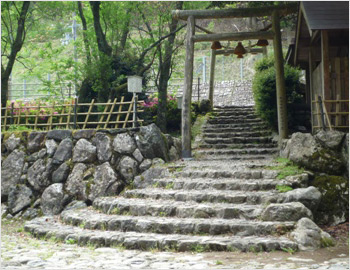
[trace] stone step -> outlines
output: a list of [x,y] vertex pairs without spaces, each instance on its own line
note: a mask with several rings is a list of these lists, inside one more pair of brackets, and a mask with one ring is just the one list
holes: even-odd
[[255,191],[251,192],[247,191],[217,190],[172,190],[170,185],[166,189],[160,188],[149,188],[129,190],[123,193],[123,197],[128,198],[134,198],[158,200],[171,200],[187,202],[190,201],[194,201],[198,203],[204,202],[217,203],[242,204],[246,204],[253,205],[271,203],[277,203],[281,199],[282,201],[283,194],[275,190],[263,191]]
[[219,128],[215,127],[218,125],[207,125],[202,129],[203,133],[230,133],[249,132],[259,132],[263,133],[265,132],[269,134],[271,134],[271,132],[266,130],[266,128],[264,127],[259,128],[255,127],[249,127],[251,126],[246,127],[236,126],[238,127],[224,128]]
[[207,124],[203,126],[203,129],[209,128],[212,129],[217,129],[232,128],[247,129],[247,128],[250,130],[266,130],[267,128],[266,124],[262,123],[254,123],[245,122],[241,123],[235,123],[231,124],[221,123],[207,123]]
[[207,235],[222,235],[229,234],[231,238],[232,235],[239,236],[249,236],[253,235],[257,236],[270,235],[281,235],[293,230],[295,226],[295,222],[271,222],[255,221],[234,219],[230,220],[226,219],[212,219],[178,218],[168,217],[136,216],[108,215],[103,213],[99,213],[91,209],[66,211],[61,214],[61,221],[66,224],[90,230],[103,230],[114,231],[147,233],[168,234],[173,234],[173,233],[186,235],[190,234]]
[[211,119],[220,120],[218,121],[224,120],[222,121],[229,120],[235,120],[239,121],[250,120],[261,120],[259,117],[254,114],[243,114],[231,115],[224,114],[226,115],[217,115],[211,118]]
[[230,155],[208,156],[198,155],[198,160],[203,161],[223,161],[221,162],[230,161],[249,161],[253,162],[257,160],[269,160],[271,159],[271,155],[250,155],[234,156]]
[[131,232],[109,231],[102,231],[90,230],[60,223],[53,217],[38,218],[26,223],[24,230],[29,232],[34,236],[41,239],[50,239],[54,238],[61,241],[69,241],[74,242],[81,246],[87,245],[111,247],[116,246],[122,246],[128,249],[135,249],[146,250],[157,249],[167,251],[171,250],[178,251],[248,251],[254,252],[263,251],[285,250],[290,249],[297,250],[297,244],[285,237],[279,237],[265,236],[261,237],[253,236],[233,236],[229,237],[221,236],[196,236],[176,234],[167,234],[145,233]]
[[267,130],[248,130],[250,129],[238,131],[233,129],[218,129],[212,128],[210,129],[203,129],[203,136],[210,138],[220,137],[231,137],[235,136],[240,137],[248,137],[252,136],[253,137],[266,136],[270,136],[271,132]]
[[248,149],[202,149],[196,150],[196,154],[200,156],[200,157],[207,156],[217,156],[221,155],[230,156],[253,155],[272,155],[278,153],[278,149],[274,148],[250,148]]
[[202,133],[205,138],[223,138],[242,137],[255,137],[270,136],[271,134],[271,132],[267,131],[255,131],[237,132],[215,132],[217,133],[211,132],[207,132],[205,131]]
[[276,148],[277,146],[277,145],[273,143],[257,144],[208,144],[202,143],[204,144],[200,144],[199,147],[201,149],[207,149],[211,148],[220,149],[236,149],[255,148]]
[[93,204],[94,208],[108,214],[118,214],[138,216],[153,216],[170,217],[193,218],[213,218],[234,219],[232,218],[251,220],[258,218],[260,216],[264,206],[260,205],[231,204],[223,203],[206,203],[186,202],[170,200],[160,200],[144,199],[115,197],[101,197],[94,200]]
[[203,141],[208,144],[228,144],[247,143],[268,143],[272,142],[272,137],[268,136],[261,136],[257,137],[244,137],[224,138],[219,137],[215,138],[204,138]]
[[157,179],[153,180],[153,185],[162,188],[171,188],[177,190],[204,190],[208,189],[217,190],[229,190],[252,191],[271,190],[276,188],[276,185],[292,185],[284,180],[266,179],[249,179],[242,181],[242,179],[226,179],[204,178],[178,178],[176,179]]
[[209,119],[208,122],[210,124],[240,124],[238,125],[247,124],[264,124],[264,122],[262,120],[258,119],[240,119],[236,118],[222,119],[212,118],[214,119]]
[[254,111],[236,111],[232,110],[230,111],[226,111],[220,110],[222,111],[214,111],[214,116],[254,116],[258,117],[255,113]]
[[247,169],[226,170],[216,169],[203,169],[197,168],[199,169],[192,169],[184,170],[180,172],[175,172],[174,175],[175,177],[184,178],[203,178],[220,179],[220,178],[224,179],[228,178],[237,179],[275,179],[277,176],[277,171],[271,170]]
[[254,106],[227,106],[223,107],[213,107],[214,111],[255,111],[255,110]]

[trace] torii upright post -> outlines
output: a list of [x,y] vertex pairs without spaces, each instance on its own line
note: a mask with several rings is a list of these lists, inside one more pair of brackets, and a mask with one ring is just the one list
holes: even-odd
[[185,76],[184,88],[182,108],[182,121],[181,125],[182,141],[182,158],[191,158],[191,99],[192,95],[193,73],[194,51],[194,42],[192,37],[195,33],[195,21],[193,16],[189,16],[187,20],[187,26],[186,49]]
[[214,86],[215,68],[216,54],[215,50],[212,50],[211,53],[210,74],[209,87],[209,99],[211,107],[212,108],[213,108],[213,104],[214,90]]
[[274,41],[273,39],[274,53],[275,64],[276,74],[276,89],[277,105],[278,121],[279,139],[279,143],[281,143],[282,139],[286,139],[288,135],[287,110],[286,94],[284,72],[284,68],[282,48],[280,26],[280,22],[279,15],[276,9],[272,14],[272,29],[274,33]]

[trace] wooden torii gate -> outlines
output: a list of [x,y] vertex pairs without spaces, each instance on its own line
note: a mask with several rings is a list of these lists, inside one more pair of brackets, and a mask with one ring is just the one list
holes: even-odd
[[[297,11],[298,3],[293,3],[276,6],[272,6],[256,8],[227,9],[223,10],[176,10],[172,11],[173,18],[187,21],[186,54],[184,92],[182,106],[182,121],[181,125],[182,143],[182,158],[191,158],[191,105],[193,74],[194,50],[194,42],[201,42],[226,41],[237,41],[259,39],[273,40],[275,62],[276,76],[278,123],[279,136],[280,140],[287,138],[288,132],[287,120],[286,97],[282,48],[280,26],[280,16],[289,14]],[[250,32],[221,33],[215,34],[205,30],[206,34],[195,35],[195,21],[198,19],[212,19],[233,18],[256,17],[272,16],[272,30],[268,31]],[[214,93],[210,93],[212,99]]]

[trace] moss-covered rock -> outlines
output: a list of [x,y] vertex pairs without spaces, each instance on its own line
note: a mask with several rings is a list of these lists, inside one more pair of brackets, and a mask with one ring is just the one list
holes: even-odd
[[317,224],[334,225],[344,222],[349,219],[349,184],[349,180],[343,177],[339,176],[334,176],[325,175],[321,176],[318,176],[313,180],[312,185],[316,187],[322,194],[321,201],[319,205],[318,210],[315,215],[315,220]]

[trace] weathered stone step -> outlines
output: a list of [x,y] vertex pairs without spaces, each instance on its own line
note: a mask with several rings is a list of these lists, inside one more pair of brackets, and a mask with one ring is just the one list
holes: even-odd
[[223,138],[242,137],[257,137],[270,136],[271,134],[271,132],[267,131],[248,131],[244,132],[215,132],[217,133],[211,132],[203,132],[203,136],[207,138]]
[[226,111],[224,110],[220,110],[218,111],[214,111],[216,117],[217,116],[244,116],[253,115],[257,117],[258,117],[255,113],[255,112],[250,110],[246,111],[247,110],[242,111],[230,110]]
[[231,124],[223,123],[207,123],[204,127],[203,125],[203,129],[210,128],[216,129],[231,128],[236,128],[245,129],[249,128],[251,130],[262,130],[267,129],[267,128],[266,124],[262,123],[254,123],[244,122],[242,123],[235,123]]
[[214,148],[217,149],[236,149],[255,148],[276,148],[277,146],[277,145],[273,143],[269,143],[261,144],[262,143],[256,144],[206,144],[204,143],[199,145],[199,148],[202,149]]
[[284,195],[279,192],[275,190],[265,191],[255,191],[251,192],[245,191],[219,190],[174,190],[168,186],[169,189],[157,188],[151,188],[128,190],[122,195],[127,198],[153,199],[154,200],[171,200],[187,202],[190,201],[194,201],[198,203],[204,202],[217,203],[242,204],[247,204],[251,205],[271,203],[276,203]]
[[219,137],[215,138],[204,138],[204,142],[208,144],[227,144],[246,143],[269,143],[272,141],[272,137],[266,136],[263,136],[259,137],[244,137],[224,138]]
[[256,127],[249,127],[251,126],[246,127],[236,126],[238,127],[224,128],[219,128],[215,127],[218,125],[206,125],[203,129],[202,131],[205,133],[228,133],[233,132],[231,133],[245,132],[269,132],[270,135],[272,133],[268,131],[266,131],[265,127],[258,128]]
[[61,214],[61,221],[66,224],[92,230],[103,230],[129,232],[131,231],[143,233],[171,234],[175,233],[180,234],[221,235],[228,234],[238,236],[248,236],[253,235],[258,236],[275,234],[284,234],[294,229],[296,223],[292,222],[271,222],[255,221],[234,219],[230,220],[226,219],[207,219],[160,217],[144,216],[142,217],[136,216],[108,215],[89,209],[66,211]]
[[262,120],[259,118],[254,114],[238,114],[236,115],[217,115],[211,118],[211,119],[220,120],[218,121],[233,120],[241,121],[250,120]]
[[128,198],[124,198],[120,197],[116,198],[110,197],[101,197],[96,199],[93,203],[94,208],[108,214],[118,214],[138,216],[153,216],[170,217],[193,218],[217,218],[230,219],[237,218],[249,220],[255,219],[259,217],[263,209],[263,205],[254,205],[236,204],[236,205],[224,203],[205,203],[187,202],[168,200],[160,200]]
[[284,180],[264,179],[249,179],[242,181],[242,179],[225,179],[197,178],[193,179],[189,178],[178,178],[176,179],[159,179],[153,180],[153,185],[158,187],[165,188],[171,188],[177,190],[183,189],[184,190],[204,190],[208,189],[221,190],[232,190],[251,191],[268,190],[275,189],[277,185],[291,185]]
[[255,111],[255,110],[254,106],[229,106],[225,107],[214,107],[214,111]]
[[198,160],[205,161],[246,161],[266,160],[270,160],[271,159],[271,155],[246,155],[238,156],[226,155],[212,156],[198,155]]
[[82,246],[89,245],[110,247],[117,246],[122,246],[128,249],[133,249],[148,250],[153,249],[183,251],[196,251],[200,250],[205,251],[249,251],[253,252],[262,251],[269,251],[287,249],[297,250],[298,247],[296,243],[284,237],[276,237],[266,236],[262,237],[250,236],[241,237],[237,236],[226,237],[222,236],[196,236],[176,234],[166,234],[146,233],[130,232],[108,231],[100,231],[83,229],[79,227],[72,226],[59,223],[54,217],[41,217],[26,223],[25,227],[25,231],[29,232],[34,236],[38,238],[43,238],[50,239],[54,238],[61,241],[70,241]]
[[272,148],[251,148],[249,149],[202,149],[196,150],[196,153],[201,156],[206,155],[206,156],[210,156],[214,155],[215,156],[224,155],[228,156],[229,155],[233,156],[234,155],[238,156],[245,155],[270,155],[278,153],[278,149]]
[[277,176],[277,171],[269,170],[265,170],[253,169],[249,170],[249,169],[244,170],[240,169],[234,170],[221,170],[220,168],[216,170],[214,169],[194,169],[184,170],[180,172],[174,172],[175,177],[186,178],[206,178],[217,179],[222,178],[243,179],[275,179]]
[[208,122],[210,124],[246,124],[264,124],[264,122],[262,120],[258,119],[240,119],[236,118],[222,119],[212,118],[214,119],[209,119]]

